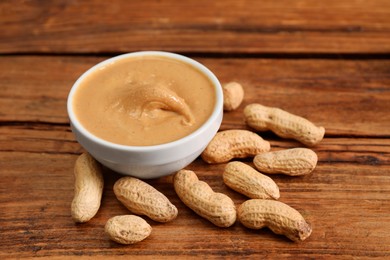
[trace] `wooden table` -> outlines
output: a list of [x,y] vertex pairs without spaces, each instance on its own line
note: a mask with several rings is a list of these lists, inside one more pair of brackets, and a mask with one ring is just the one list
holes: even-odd
[[[155,258],[292,258],[333,259],[390,258],[390,0],[317,1],[313,0],[243,1],[232,0],[216,1],[148,1],[18,1],[2,0],[0,6],[0,258],[40,257],[55,258],[80,256],[87,258],[124,257]],[[178,219],[162,225],[147,219],[153,228],[152,236],[136,245],[124,246],[110,241],[104,233],[104,225],[109,217],[129,213],[115,198],[111,186],[121,176],[106,169],[104,193],[100,210],[90,222],[76,225],[69,214],[74,188],[73,166],[77,156],[84,151],[72,136],[66,111],[66,97],[73,83],[89,67],[109,57],[138,50],[164,50],[184,54],[201,62],[211,69],[223,83],[235,80],[243,84],[246,93],[245,100],[238,110],[225,114],[221,129],[246,129],[242,114],[245,105],[255,102],[278,107],[307,118],[326,129],[325,139],[313,149],[320,159],[313,173],[304,177],[272,176],[282,192],[280,200],[299,210],[313,227],[313,234],[305,242],[295,243],[266,229],[256,231],[246,229],[238,222],[229,228],[218,228],[195,214],[180,201],[173,189],[171,176],[147,181],[165,194],[179,209]],[[221,174],[225,165],[208,165],[199,158],[187,168],[193,170],[216,191],[229,195],[238,206],[247,199],[223,185]],[[271,142],[273,150],[301,146],[292,140],[284,140],[271,133],[264,133],[263,137]]]

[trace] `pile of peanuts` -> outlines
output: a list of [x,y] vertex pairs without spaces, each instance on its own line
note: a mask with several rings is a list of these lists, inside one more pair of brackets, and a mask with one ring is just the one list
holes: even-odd
[[[205,182],[199,180],[196,174],[192,171],[183,169],[174,174],[173,179],[174,190],[182,202],[200,216],[208,220],[219,227],[231,227],[237,220],[246,227],[252,229],[260,229],[266,226],[275,233],[284,235],[293,241],[303,241],[311,235],[312,228],[298,211],[284,203],[277,201],[280,196],[278,185],[266,174],[284,174],[292,176],[301,176],[311,173],[317,165],[317,154],[309,148],[295,148],[276,151],[271,151],[270,143],[262,138],[257,133],[246,130],[226,130],[218,132],[201,154],[201,158],[209,164],[226,163],[223,175],[223,181],[227,186],[249,198],[237,208],[231,198],[224,194],[216,192]],[[152,228],[141,216],[146,216],[155,221],[164,223],[174,220],[178,214],[178,210],[169,200],[166,196],[144,181],[131,177],[123,177],[116,181],[113,189],[118,200],[135,215],[123,215],[110,218],[105,225],[105,232],[111,240],[123,244],[132,244],[143,240],[151,234]],[[305,119],[277,108],[268,107],[258,104],[250,104],[244,108],[244,116],[246,124],[256,131],[271,131],[283,138],[294,139],[309,147],[316,145],[323,139],[326,129],[317,126]],[[77,160],[75,164],[75,194],[71,207],[72,218],[76,222],[86,222],[93,218],[99,209],[103,190],[103,179],[101,166],[87,153],[83,153]],[[244,91],[240,83],[232,82],[223,86],[224,96],[224,111],[230,111],[237,109],[243,101]],[[230,161],[234,159],[247,158],[253,157],[253,167],[240,161]]]

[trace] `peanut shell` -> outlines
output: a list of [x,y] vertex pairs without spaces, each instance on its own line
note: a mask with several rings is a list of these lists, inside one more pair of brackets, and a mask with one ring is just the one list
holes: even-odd
[[223,180],[226,185],[236,191],[250,198],[265,199],[278,199],[280,196],[279,189],[276,183],[269,177],[257,171],[250,166],[238,161],[230,162],[226,165],[223,175]]
[[282,202],[273,200],[252,199],[244,202],[238,209],[238,217],[240,222],[246,227],[252,229],[260,229],[264,227],[268,227],[276,234],[284,235],[294,241],[303,241],[311,235],[312,229],[299,212],[293,208]]
[[179,170],[174,176],[174,188],[181,201],[201,217],[205,218],[217,226],[222,227],[228,227],[234,224],[236,220],[236,210],[234,202],[225,194],[214,192],[208,184],[199,180],[195,173],[193,171],[185,170]]
[[262,172],[270,174],[284,174],[292,176],[299,176],[308,174],[312,172],[315,168],[317,164],[318,158],[315,152],[310,149],[306,148],[294,148],[290,149],[268,152],[260,154],[255,156],[253,161],[256,169]]
[[262,138],[257,134],[247,130],[227,130],[218,132],[210,142],[206,148],[201,155],[202,159],[208,163],[224,163],[229,161],[234,158],[240,158],[253,157],[260,153],[265,152],[270,150],[270,143]]
[[325,128],[321,126],[318,127],[308,120],[302,117],[290,113],[278,108],[268,107],[258,104],[251,104],[245,107],[244,112],[245,121],[249,126],[258,131],[266,131],[270,130],[282,138],[289,138],[297,140],[307,146],[313,146],[319,143],[323,139],[325,132]]
[[166,196],[147,183],[136,178],[130,177],[122,177],[114,183],[114,192],[118,200],[132,212],[139,215],[145,215],[158,222],[169,222],[176,218],[178,211],[176,207],[172,204]]
[[106,223],[105,228],[105,232],[109,237],[112,240],[118,243],[123,244],[133,244],[141,241],[148,237],[152,233],[152,228],[145,220],[138,216],[132,215],[123,215],[119,216],[116,216],[109,219]]

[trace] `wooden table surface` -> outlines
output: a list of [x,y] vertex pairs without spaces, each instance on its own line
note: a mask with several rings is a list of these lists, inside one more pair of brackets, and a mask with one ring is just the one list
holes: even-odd
[[[386,0],[338,0],[318,1],[313,0],[209,1],[205,0],[187,1],[125,1],[65,1],[2,0],[0,6],[0,258],[42,257],[53,258],[71,257],[100,258],[112,257],[167,258],[244,258],[341,259],[390,258],[390,1]],[[244,86],[246,95],[243,103],[237,111],[225,113],[221,129],[246,129],[243,119],[243,106],[255,102],[278,107],[307,118],[326,129],[325,139],[314,149],[320,161],[312,174],[302,177],[272,176],[282,192],[280,200],[299,210],[313,227],[313,233],[306,241],[295,243],[266,229],[254,231],[246,229],[238,222],[229,228],[219,228],[199,217],[181,202],[172,187],[172,176],[147,181],[165,194],[180,211],[176,220],[162,225],[145,218],[153,228],[152,235],[138,244],[123,246],[109,240],[104,233],[104,225],[109,217],[130,213],[114,197],[112,185],[121,175],[106,169],[104,193],[100,210],[90,222],[76,225],[71,219],[70,208],[74,190],[73,165],[78,155],[83,152],[70,130],[66,109],[66,97],[73,83],[83,72],[96,63],[115,55],[139,50],[163,50],[184,54],[199,61],[211,69],[222,83],[238,81]],[[193,170],[216,191],[229,195],[238,206],[247,199],[223,185],[221,174],[225,165],[208,165],[199,158],[187,168]],[[271,133],[260,134],[270,142],[274,150],[300,146],[297,142],[282,139]]]

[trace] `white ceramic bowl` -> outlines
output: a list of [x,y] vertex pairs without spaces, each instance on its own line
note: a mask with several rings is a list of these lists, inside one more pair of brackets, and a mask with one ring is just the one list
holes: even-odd
[[[185,167],[197,158],[217,132],[221,124],[223,115],[223,95],[222,88],[219,81],[213,73],[203,65],[194,60],[184,56],[172,53],[156,51],[144,51],[125,54],[114,57],[104,61],[94,66],[84,73],[74,84],[69,94],[67,102],[67,109],[70,120],[72,130],[77,140],[81,145],[87,151],[99,162],[114,171],[139,178],[146,179],[155,178],[171,174]],[[116,144],[102,139],[88,132],[77,119],[73,110],[72,102],[75,92],[83,80],[90,74],[109,63],[130,57],[146,55],[157,55],[175,59],[189,64],[195,67],[207,76],[214,85],[216,96],[215,106],[212,114],[206,122],[199,128],[187,136],[178,140],[165,144],[149,146],[129,146]]]

